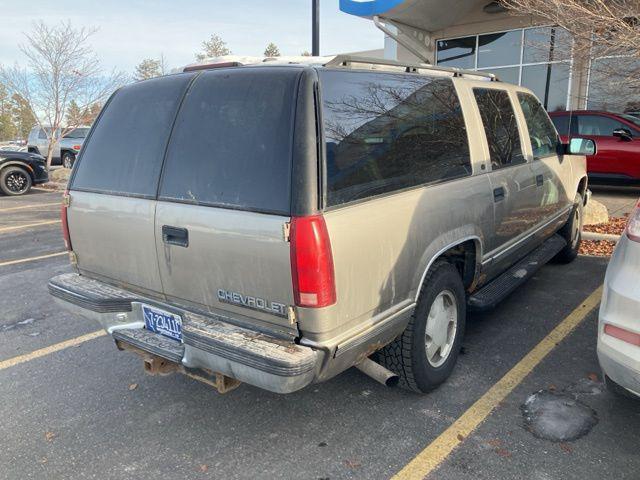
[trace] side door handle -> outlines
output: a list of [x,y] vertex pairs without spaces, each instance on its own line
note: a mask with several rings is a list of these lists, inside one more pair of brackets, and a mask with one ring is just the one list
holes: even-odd
[[536,176],[536,185],[539,187],[543,186],[544,182],[544,176],[541,174]]
[[162,225],[162,236],[164,244],[169,244],[184,247],[188,247],[189,243],[189,239],[188,230],[184,228],[174,227],[175,226]]
[[494,200],[495,203],[499,202],[505,199],[505,189],[502,187],[498,187],[493,190]]

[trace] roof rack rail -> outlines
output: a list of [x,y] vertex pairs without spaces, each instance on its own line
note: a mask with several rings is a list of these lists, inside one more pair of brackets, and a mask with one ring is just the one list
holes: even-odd
[[499,78],[494,74],[448,67],[435,66],[430,64],[420,63],[410,63],[378,58],[361,57],[350,55],[338,55],[323,66],[328,67],[350,67],[357,64],[373,65],[403,68],[406,73],[420,73],[421,70],[435,71],[450,74],[455,77],[460,77],[469,76],[480,77],[490,81],[499,81]]

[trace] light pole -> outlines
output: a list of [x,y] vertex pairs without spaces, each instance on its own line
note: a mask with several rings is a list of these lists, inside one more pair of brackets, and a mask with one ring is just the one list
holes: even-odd
[[320,52],[319,24],[319,0],[312,0],[312,56],[319,56]]

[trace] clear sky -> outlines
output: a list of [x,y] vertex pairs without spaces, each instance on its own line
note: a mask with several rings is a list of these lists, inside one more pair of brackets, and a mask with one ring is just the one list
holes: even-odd
[[[11,64],[22,61],[17,44],[24,41],[22,33],[32,28],[32,21],[41,19],[48,23],[70,20],[74,25],[86,25],[100,28],[92,39],[93,46],[106,69],[114,68],[130,73],[138,62],[145,57],[158,57],[163,53],[169,68],[194,62],[194,53],[200,49],[201,42],[214,33],[222,37],[236,55],[261,55],[266,45],[272,41],[278,45],[283,55],[297,55],[306,50],[311,51],[311,0],[83,0],[0,0],[0,64]],[[321,0],[321,54],[327,54],[383,48],[383,34],[374,27],[371,21],[354,17],[339,11],[338,0]]]

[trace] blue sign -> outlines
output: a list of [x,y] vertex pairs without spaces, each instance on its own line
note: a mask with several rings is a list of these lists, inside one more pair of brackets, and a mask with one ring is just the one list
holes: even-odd
[[363,17],[371,17],[377,15],[381,15],[391,10],[405,1],[406,0],[369,0],[365,1],[359,0],[340,0],[340,10],[346,13]]

